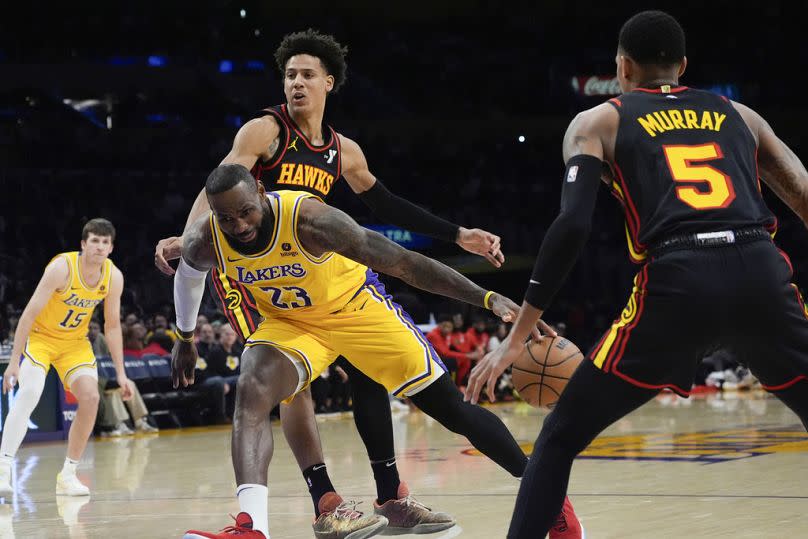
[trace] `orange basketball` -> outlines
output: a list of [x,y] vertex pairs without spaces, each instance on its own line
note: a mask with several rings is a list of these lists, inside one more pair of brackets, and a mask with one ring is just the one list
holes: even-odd
[[523,352],[514,363],[512,369],[512,380],[514,387],[525,401],[532,406],[552,408],[558,400],[568,381],[584,357],[578,347],[570,341],[561,337],[543,339],[538,343],[531,340],[525,346]]

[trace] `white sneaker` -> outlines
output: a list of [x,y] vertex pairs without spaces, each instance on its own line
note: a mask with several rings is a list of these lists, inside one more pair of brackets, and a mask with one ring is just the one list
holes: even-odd
[[89,488],[81,482],[75,474],[66,475],[61,472],[57,475],[56,490],[56,495],[75,496],[89,496],[90,492]]
[[0,497],[11,497],[14,491],[12,487],[11,482],[12,469],[11,464],[0,464]]
[[144,416],[135,422],[135,427],[138,432],[145,433],[155,433],[159,432],[159,429],[150,425]]

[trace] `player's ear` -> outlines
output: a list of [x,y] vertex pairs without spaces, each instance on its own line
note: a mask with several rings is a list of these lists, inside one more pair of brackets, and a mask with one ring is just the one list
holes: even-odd
[[266,193],[266,190],[264,185],[262,181],[258,180],[256,181],[259,194],[263,197]]
[[335,80],[333,76],[331,75],[327,75],[326,78],[326,90],[329,94],[331,92],[334,86]]
[[677,77],[682,77],[686,69],[687,65],[687,57],[685,56],[682,61],[678,69],[678,73]]

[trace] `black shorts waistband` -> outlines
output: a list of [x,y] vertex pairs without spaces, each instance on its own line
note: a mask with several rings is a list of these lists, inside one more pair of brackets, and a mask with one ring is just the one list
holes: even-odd
[[771,238],[769,233],[764,227],[750,227],[741,229],[699,233],[683,234],[669,237],[655,244],[649,248],[649,253],[655,257],[674,250],[693,249],[722,246],[732,244],[739,244]]

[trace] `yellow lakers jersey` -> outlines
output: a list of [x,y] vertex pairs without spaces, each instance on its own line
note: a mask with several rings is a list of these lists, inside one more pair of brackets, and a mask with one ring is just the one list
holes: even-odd
[[317,317],[338,311],[348,303],[365,282],[367,267],[333,252],[328,252],[316,257],[304,250],[297,237],[297,223],[301,202],[307,198],[317,198],[310,194],[297,191],[274,191],[266,194],[274,216],[274,229],[268,246],[262,252],[248,256],[235,250],[219,227],[214,214],[209,218],[220,274],[238,281],[253,294],[259,312],[265,317]]
[[49,301],[34,321],[33,332],[66,339],[81,339],[86,337],[90,320],[95,307],[103,301],[108,294],[113,265],[112,261],[107,259],[102,267],[101,276],[96,286],[90,287],[83,281],[79,266],[80,252],[68,252],[57,255],[52,260],[58,257],[64,257],[68,264],[70,275],[67,286],[62,292],[57,291],[53,293]]

